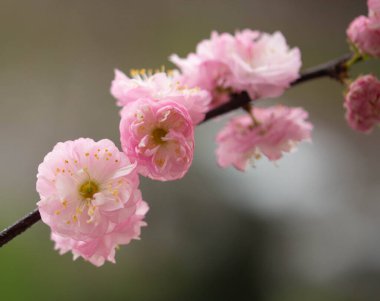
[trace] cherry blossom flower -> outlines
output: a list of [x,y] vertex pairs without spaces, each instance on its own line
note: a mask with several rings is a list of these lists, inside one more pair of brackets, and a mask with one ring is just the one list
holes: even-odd
[[298,48],[289,49],[284,37],[279,31],[272,34],[262,33],[248,29],[238,32],[234,35],[226,33],[219,34],[213,31],[210,39],[199,42],[195,53],[190,53],[184,60],[176,55],[171,55],[170,60],[179,67],[182,73],[181,82],[192,87],[197,86],[210,92],[213,98],[210,109],[222,104],[228,100],[230,93],[238,93],[242,91],[247,91],[252,99],[275,97],[280,96],[299,75],[301,64],[300,52]]
[[376,57],[380,57],[380,0],[369,0],[368,3],[369,16],[360,16],[354,19],[349,26],[347,30],[347,35],[350,41],[359,49],[362,54],[370,55]]
[[295,149],[296,144],[304,140],[311,140],[311,135],[312,125],[306,121],[308,113],[300,108],[290,108],[278,105],[278,106],[267,108],[255,108],[251,110],[249,114],[233,118],[219,133],[217,137],[217,141],[218,147],[216,151],[218,164],[222,167],[226,167],[232,164],[237,170],[244,171],[247,167],[249,162],[260,158],[262,154],[272,161],[279,160],[282,156],[283,152],[289,152]]
[[121,112],[122,118],[120,124],[121,142],[123,150],[131,160],[137,161],[137,170],[144,176],[157,180],[163,181],[174,180],[182,178],[188,170],[192,162],[194,147],[194,132],[191,118],[186,108],[178,103],[171,101],[163,101],[159,102],[153,101],[147,98],[133,102],[126,106]]
[[380,29],[374,29],[370,28],[370,19],[364,16],[358,17],[352,22],[347,30],[347,34],[350,41],[357,46],[361,53],[370,55],[376,57],[380,57]]
[[355,130],[366,133],[370,133],[376,124],[380,123],[380,82],[374,75],[365,75],[358,78],[352,83],[350,84],[348,92],[345,98],[344,106],[346,109],[346,119],[350,127]]
[[[125,243],[119,239],[112,243],[112,233],[116,233],[117,229],[126,223],[136,218],[138,209],[142,204],[141,194],[138,188],[139,181],[135,166],[110,140],[101,140],[96,142],[91,139],[80,139],[57,144],[51,152],[46,155],[43,162],[39,165],[37,179],[37,190],[40,195],[40,200],[37,204],[43,222],[50,226],[54,237],[60,237],[59,243],[63,252],[71,249],[74,242],[78,245],[86,245],[91,242],[108,239],[108,243],[117,244]],[[130,229],[125,228],[125,233],[130,233],[129,240],[139,236],[138,230],[132,233]],[[63,241],[73,241],[66,246]],[[134,228],[137,223],[133,223]],[[94,252],[98,251],[95,247]],[[125,234],[125,238],[129,235]]]
[[163,101],[171,101],[176,102],[184,106],[189,112],[194,124],[197,124],[203,120],[211,98],[207,91],[196,88],[189,88],[180,84],[177,78],[178,76],[178,72],[170,72],[170,75],[163,72],[153,74],[149,71],[150,75],[144,70],[133,70],[133,78],[130,78],[120,71],[115,69],[115,78],[112,83],[111,88],[111,93],[117,100],[117,105],[122,106],[122,107],[132,102],[142,99],[149,98],[150,100],[158,102]]

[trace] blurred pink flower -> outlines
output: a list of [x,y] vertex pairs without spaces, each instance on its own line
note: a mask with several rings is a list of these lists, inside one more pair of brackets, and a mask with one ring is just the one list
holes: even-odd
[[147,98],[130,103],[122,109],[121,114],[122,118],[120,124],[121,142],[123,150],[129,158],[136,161],[138,171],[144,176],[157,180],[163,181],[174,180],[182,178],[188,170],[192,162],[194,147],[194,131],[192,121],[188,112],[185,107],[176,102],[170,101],[166,101],[156,102]]
[[280,96],[299,75],[301,64],[300,52],[298,48],[290,49],[283,35],[279,31],[272,35],[247,29],[242,31],[238,31],[234,36],[227,33],[219,34],[213,31],[210,39],[202,41],[198,45],[195,53],[191,53],[184,60],[175,55],[170,56],[170,60],[178,66],[182,72],[181,82],[192,87],[197,86],[210,92],[213,98],[210,108],[214,108],[229,100],[229,93],[247,91],[252,99],[275,97]]
[[380,81],[372,75],[365,75],[358,78],[350,85],[348,93],[346,94],[344,106],[346,109],[346,119],[351,128],[361,132],[368,133],[372,131],[374,126],[380,122]]
[[136,197],[140,199],[137,203],[136,212],[124,221],[114,226],[111,232],[89,241],[78,241],[68,237],[62,236],[54,232],[51,233],[51,238],[55,243],[55,249],[59,251],[61,255],[71,251],[74,257],[74,260],[81,257],[97,266],[103,265],[105,261],[109,261],[115,264],[115,252],[119,245],[127,244],[133,239],[139,239],[141,231],[141,227],[147,225],[143,220],[149,208],[147,204],[141,200],[141,196]]
[[39,165],[37,177],[37,190],[40,195],[40,200],[37,204],[43,222],[50,226],[52,232],[66,240],[70,239],[82,244],[101,239],[115,231],[120,224],[124,223],[128,220],[133,219],[142,201],[141,194],[138,189],[139,181],[135,167],[122,152],[120,152],[110,140],[101,140],[96,142],[91,139],[80,139],[57,144],[52,151],[46,155],[43,162]]
[[354,19],[349,26],[347,30],[347,35],[350,41],[359,49],[361,53],[369,55],[376,57],[380,57],[380,0],[368,0],[368,17],[364,16],[360,16]]
[[301,55],[298,48],[290,49],[286,42],[285,38],[280,32],[276,32],[272,35],[263,33],[253,42],[249,31],[245,31],[236,34],[238,50],[239,55],[235,55],[231,58],[234,77],[234,84],[238,90],[244,90],[248,92],[251,98],[256,99],[262,98],[279,97],[288,88],[291,83],[299,77],[299,71],[301,67]]
[[298,142],[305,140],[311,141],[311,131],[313,127],[311,123],[307,122],[308,113],[300,108],[290,108],[283,106],[277,106],[268,108],[255,108],[250,111],[251,115],[247,114],[233,118],[219,133],[217,137],[217,141],[218,147],[216,151],[218,164],[222,167],[226,167],[232,165],[239,170],[244,171],[251,160],[258,159],[262,155],[266,156],[269,160],[274,161],[281,158],[283,152],[289,152],[293,150]]
[[350,41],[359,49],[361,53],[370,55],[376,57],[380,57],[380,29],[371,28],[370,26],[371,22],[370,18],[363,16],[359,16],[351,22],[347,30],[347,34]]
[[180,84],[178,81],[176,71],[171,75],[162,72],[150,75],[145,75],[145,71],[140,71],[139,75],[137,70],[133,73],[136,73],[134,77],[130,78],[120,71],[115,69],[115,78],[112,83],[111,88],[111,93],[117,100],[117,105],[124,106],[132,102],[142,99],[148,98],[155,102],[166,101],[171,101],[176,102],[184,106],[189,112],[194,124],[197,124],[204,119],[204,115],[208,108],[209,103],[211,99],[209,94],[207,91],[196,88],[188,88]]

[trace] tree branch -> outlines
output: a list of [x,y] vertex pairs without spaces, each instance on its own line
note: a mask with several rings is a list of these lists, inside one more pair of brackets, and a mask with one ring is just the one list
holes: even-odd
[[[347,68],[346,63],[355,55],[351,53],[348,53],[338,58],[317,66],[310,68],[303,72],[299,78],[291,84],[292,86],[314,79],[322,77],[329,77],[338,81],[342,82],[342,78],[343,79],[347,77]],[[362,60],[360,58],[355,62]]]
[[11,226],[3,230],[0,234],[0,247],[2,246],[23,232],[41,219],[40,214],[37,208],[18,221]]
[[[354,56],[351,54],[347,54],[339,58],[306,70],[305,72],[301,73],[301,76],[291,84],[291,87],[310,80],[325,77],[329,77],[342,82],[343,79],[347,77],[347,70],[346,63]],[[1,247],[8,242],[29,228],[41,219],[38,209],[34,210],[11,226],[3,230],[0,234],[0,247]],[[211,119],[242,107],[252,101],[246,91],[238,94],[232,94],[229,102],[207,112],[205,118],[202,122],[203,123]]]

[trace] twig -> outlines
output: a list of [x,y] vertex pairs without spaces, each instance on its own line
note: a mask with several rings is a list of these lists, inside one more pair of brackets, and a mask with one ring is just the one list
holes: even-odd
[[[294,86],[307,81],[323,77],[329,77],[339,81],[342,81],[347,75],[347,71],[346,62],[352,58],[352,54],[345,54],[347,55],[309,69],[302,73],[300,77],[290,85]],[[29,228],[41,219],[38,209],[34,210],[11,226],[3,230],[0,234],[0,247],[8,242]],[[211,119],[242,107],[252,101],[246,91],[238,94],[232,94],[229,102],[209,111],[202,122],[203,123]]]
[[[348,53],[336,59],[332,60],[328,62],[306,70],[305,72],[301,73],[301,76],[297,80],[292,83],[292,86],[314,79],[322,77],[329,77],[333,79],[337,80],[341,82],[347,75],[347,68],[346,63],[355,55],[351,53]],[[360,57],[355,63],[360,61],[362,57]]]
[[2,246],[23,232],[41,219],[38,209],[34,209],[34,210],[18,221],[11,226],[3,230],[0,234],[0,247]]

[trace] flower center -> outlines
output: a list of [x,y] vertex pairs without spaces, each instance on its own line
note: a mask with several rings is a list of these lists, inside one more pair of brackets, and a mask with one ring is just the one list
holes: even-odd
[[160,144],[161,145],[165,143],[166,141],[165,142],[162,138],[166,136],[167,132],[167,130],[160,128],[155,128],[152,132],[151,134],[153,139],[156,144]]
[[96,194],[99,190],[99,185],[94,182],[90,180],[91,181],[87,181],[80,186],[79,190],[79,194],[85,199],[92,199],[94,194]]
[[219,85],[217,86],[216,86],[215,90],[216,94],[220,95],[221,94],[230,94],[234,91],[232,91],[232,88],[228,87],[224,87]]

